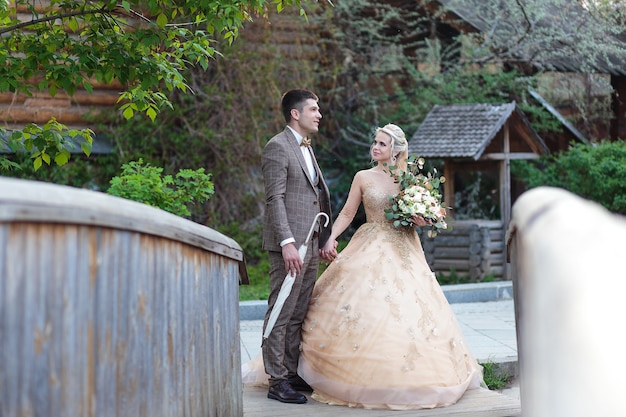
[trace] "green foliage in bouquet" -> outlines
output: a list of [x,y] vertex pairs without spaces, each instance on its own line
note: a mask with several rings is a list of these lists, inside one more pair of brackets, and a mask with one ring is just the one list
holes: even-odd
[[390,172],[394,179],[400,186],[400,192],[394,196],[390,196],[391,207],[385,210],[385,217],[392,222],[395,227],[415,227],[412,219],[414,215],[420,216],[429,222],[430,228],[427,236],[432,237],[437,235],[439,231],[448,228],[446,221],[446,212],[439,188],[446,178],[437,174],[436,168],[431,172],[424,172],[424,159],[411,154],[407,160],[407,171],[398,170],[396,166],[389,166]]
[[209,199],[214,192],[214,186],[211,180],[211,174],[205,174],[203,167],[197,170],[181,169],[174,178],[170,175],[161,176],[163,168],[151,166],[143,163],[142,159],[122,165],[122,174],[111,179],[107,193],[136,201],[159,208],[182,217],[190,216],[188,205],[194,203],[202,203]]

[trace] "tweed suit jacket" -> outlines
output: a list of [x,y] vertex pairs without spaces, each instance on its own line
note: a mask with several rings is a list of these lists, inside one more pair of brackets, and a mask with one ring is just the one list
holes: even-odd
[[[306,238],[316,215],[321,211],[325,212],[332,222],[329,191],[312,151],[313,164],[317,172],[318,180],[315,184],[308,174],[307,165],[296,138],[289,128],[285,127],[284,131],[273,137],[264,148],[262,156],[262,168],[266,194],[265,198],[266,204],[265,208],[263,238],[263,249],[270,251],[281,251],[280,242],[290,237],[295,239],[296,248],[300,247]],[[321,228],[322,219],[318,223],[317,231],[320,232],[319,247],[323,246],[330,233],[331,221],[326,228]]]

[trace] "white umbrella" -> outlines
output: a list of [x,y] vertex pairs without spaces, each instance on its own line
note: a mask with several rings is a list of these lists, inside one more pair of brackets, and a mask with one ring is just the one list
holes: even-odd
[[[296,275],[294,274],[288,273],[284,280],[269,318],[263,335],[264,341],[270,334],[281,311],[287,297],[290,295]],[[329,216],[323,212],[319,212],[315,217],[305,242],[299,247],[298,251],[301,260],[304,260],[315,227],[319,217],[323,215],[326,219],[324,226],[325,228],[329,222]]]

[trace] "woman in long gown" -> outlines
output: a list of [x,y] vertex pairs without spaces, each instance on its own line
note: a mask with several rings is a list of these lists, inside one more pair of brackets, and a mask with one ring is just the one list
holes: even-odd
[[[387,167],[393,165],[405,170],[408,145],[405,135],[398,126],[390,124],[378,129],[370,152],[375,165],[372,169],[359,171],[355,176],[345,205],[333,225],[331,236],[321,253],[325,259],[336,257],[316,282],[310,306],[303,326],[301,352],[298,373],[314,390],[311,398],[328,404],[367,408],[398,409],[432,408],[456,403],[466,390],[484,386],[481,368],[471,353],[450,306],[427,263],[419,238],[414,228],[396,228],[384,216],[384,209],[389,207],[389,196],[397,194],[399,190]],[[344,250],[337,256],[336,240],[352,221],[361,203],[364,205],[367,222],[359,227]],[[416,225],[426,225],[424,218],[414,217]]]

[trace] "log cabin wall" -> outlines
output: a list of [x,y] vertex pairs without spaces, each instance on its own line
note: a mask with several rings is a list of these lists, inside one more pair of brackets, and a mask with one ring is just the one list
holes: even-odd
[[[118,82],[103,84],[91,78],[90,82],[93,86],[93,94],[79,88],[71,97],[61,90],[53,97],[47,91],[35,92],[31,96],[8,92],[0,93],[0,124],[9,129],[20,128],[29,123],[44,124],[53,117],[59,122],[73,128],[94,128],[93,116],[105,113],[119,114],[117,99],[126,88]],[[257,17],[251,22],[247,22],[240,32],[240,37],[237,41],[256,51],[260,51],[267,59],[306,60],[306,68],[314,68],[321,59],[318,40],[320,28],[314,24],[305,22],[296,8],[287,8],[281,13],[270,11],[269,18]],[[23,6],[18,6],[18,18],[24,21],[32,19],[30,12]],[[35,7],[35,11],[42,12],[49,6],[49,0],[41,0]],[[321,13],[324,8],[312,4],[307,10],[308,14]]]
[[[110,84],[104,84],[92,79],[93,93],[90,93],[83,89],[78,89],[75,94],[71,97],[61,90],[52,97],[47,91],[34,92],[30,95],[7,92],[0,92],[0,124],[9,129],[20,128],[29,123],[44,124],[54,117],[59,122],[73,128],[94,128],[91,116],[106,112],[116,112],[116,104],[120,94],[124,88],[118,81]],[[32,20],[32,14],[25,5],[17,5],[17,19],[23,21]],[[50,8],[49,0],[42,0],[34,3],[34,11],[41,14]],[[15,8],[15,2],[9,0],[9,9]]]
[[438,277],[451,275],[452,270],[459,277],[466,278],[473,282],[479,282],[489,276],[499,280],[504,280],[508,279],[505,263],[504,227],[502,221],[474,220],[454,221],[451,225],[453,229],[444,231],[433,238],[429,238],[420,229],[419,233],[428,264]]
[[92,127],[91,116],[97,115],[103,112],[117,112],[116,105],[122,86],[108,86],[95,84],[93,94],[83,90],[79,90],[71,97],[63,92],[59,92],[53,97],[45,92],[37,92],[31,96],[15,93],[0,93],[0,123],[9,128],[20,127],[30,123],[44,124],[54,117],[59,122],[68,126],[77,128]]

